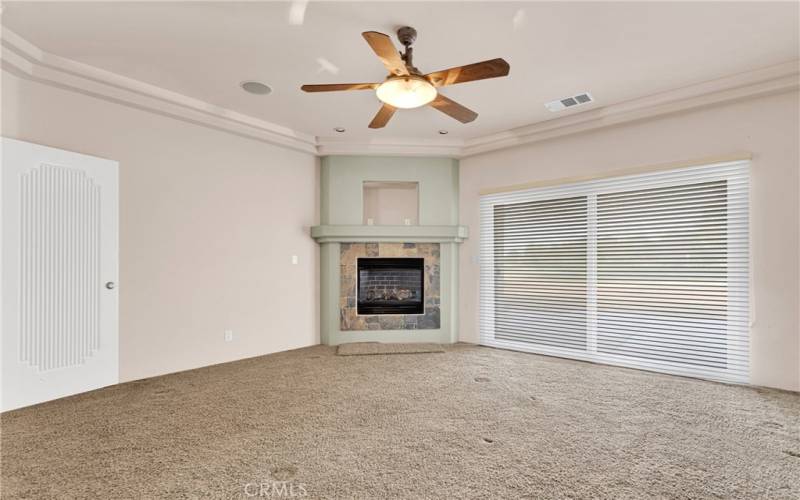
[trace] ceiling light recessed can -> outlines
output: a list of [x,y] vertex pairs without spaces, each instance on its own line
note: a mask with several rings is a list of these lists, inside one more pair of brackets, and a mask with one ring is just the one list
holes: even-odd
[[447,135],[449,132],[446,130],[440,130],[437,132],[441,135]]
[[335,131],[339,133],[342,133],[346,131],[346,129],[342,127],[335,127],[334,130]]
[[249,93],[257,95],[266,95],[271,93],[272,91],[271,87],[263,83],[256,81],[245,81],[240,84],[241,88]]

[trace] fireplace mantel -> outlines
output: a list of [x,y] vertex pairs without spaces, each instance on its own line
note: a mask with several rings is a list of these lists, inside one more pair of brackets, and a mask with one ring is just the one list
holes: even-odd
[[311,236],[319,243],[350,242],[404,242],[427,243],[461,243],[468,235],[467,227],[459,225],[433,226],[388,226],[384,225],[378,226],[356,225],[319,225],[311,228]]

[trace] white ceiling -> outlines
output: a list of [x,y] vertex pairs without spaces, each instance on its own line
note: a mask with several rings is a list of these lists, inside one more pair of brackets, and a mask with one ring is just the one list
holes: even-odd
[[[798,3],[734,2],[617,2],[561,2],[309,2],[300,25],[290,24],[290,12],[302,12],[302,2],[132,2],[5,2],[1,23],[48,52],[86,63],[312,135],[363,140],[422,140],[469,139],[746,71],[799,59]],[[385,129],[371,130],[366,127],[380,105],[372,91],[307,94],[299,91],[300,84],[382,81],[386,71],[359,34],[369,29],[391,34],[402,25],[412,25],[420,32],[415,48],[415,65],[426,72],[503,56],[511,65],[510,77],[458,85],[445,89],[443,93],[481,114],[475,122],[464,125],[430,108],[399,111]],[[589,90],[597,102],[557,114],[547,112],[542,103]],[[269,97],[246,94],[237,85],[244,80],[261,80],[275,89]],[[346,134],[335,134],[333,127],[346,127]],[[437,133],[441,128],[451,132],[446,138]],[[318,59],[330,62],[327,70]]]

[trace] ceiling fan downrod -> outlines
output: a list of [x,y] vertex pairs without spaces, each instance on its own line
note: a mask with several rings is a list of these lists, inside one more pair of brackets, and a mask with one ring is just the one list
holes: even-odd
[[405,52],[401,54],[401,58],[406,65],[410,73],[415,74],[420,74],[419,70],[413,65],[413,49],[411,46],[415,41],[417,37],[417,31],[412,27],[406,26],[398,29],[397,34],[398,39],[405,48]]

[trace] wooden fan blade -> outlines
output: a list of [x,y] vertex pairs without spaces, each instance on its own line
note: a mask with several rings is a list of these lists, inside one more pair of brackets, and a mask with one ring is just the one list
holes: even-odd
[[429,105],[463,123],[468,123],[474,121],[478,115],[477,113],[450,99],[439,93],[435,99]]
[[301,90],[308,92],[322,92],[335,91],[375,89],[380,84],[374,83],[344,83],[342,84],[314,84],[301,86]]
[[377,129],[378,128],[383,128],[388,122],[396,111],[396,108],[388,104],[384,103],[369,125],[369,128]]
[[427,74],[426,76],[432,84],[438,87],[460,83],[505,76],[509,74],[510,68],[509,64],[502,58],[498,58],[468,65],[456,67]]
[[391,74],[404,76],[410,74],[398,51],[388,35],[382,33],[371,31],[361,33],[364,38]]

